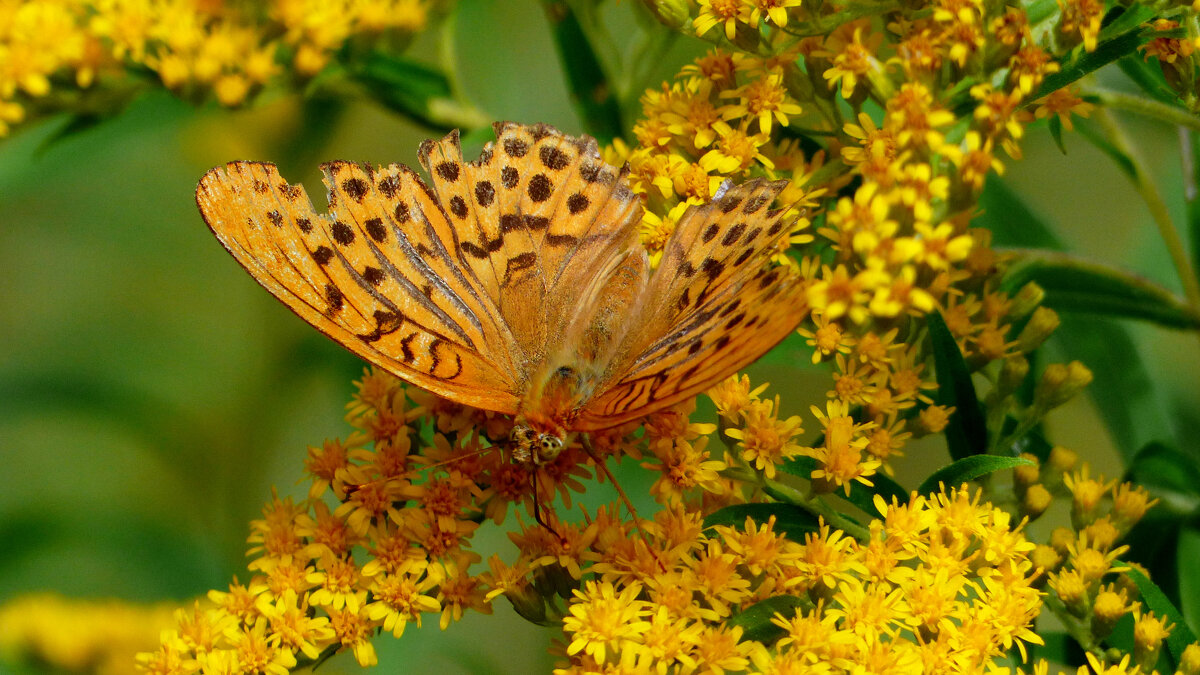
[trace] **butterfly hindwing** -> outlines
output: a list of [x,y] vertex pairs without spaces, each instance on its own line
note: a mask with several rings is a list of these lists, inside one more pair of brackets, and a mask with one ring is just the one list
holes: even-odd
[[753,361],[788,335],[806,314],[805,289],[783,268],[771,268],[768,262],[791,222],[783,211],[767,210],[784,184],[752,181],[729,190],[721,200],[687,210],[666,246],[661,264],[650,280],[633,332],[626,339],[625,355],[601,390],[583,407],[573,425],[580,430],[602,429],[628,421],[691,397]]
[[[330,193],[329,213],[316,214],[304,188],[286,183],[273,165],[254,162],[235,162],[207,173],[197,188],[197,201],[206,221],[221,242],[254,278],[298,315],[358,355],[423,388],[470,405],[505,412],[516,412],[519,400],[503,350],[488,350],[489,341],[511,340],[488,314],[487,304],[451,259],[439,259],[435,249],[454,246],[442,214],[426,194],[423,208],[420,181],[404,181],[401,166],[375,170],[344,162],[323,166]],[[401,223],[393,202],[406,197],[408,219]],[[419,245],[430,251],[424,255],[417,252]]]

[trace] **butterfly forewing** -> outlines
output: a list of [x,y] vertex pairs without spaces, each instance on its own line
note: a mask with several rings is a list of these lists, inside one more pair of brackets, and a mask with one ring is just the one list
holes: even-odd
[[624,174],[603,163],[594,139],[566,137],[547,125],[496,124],[497,141],[486,148],[478,162],[464,162],[457,134],[423,144],[418,157],[430,175],[434,189],[459,234],[460,255],[494,301],[521,348],[524,363],[537,364],[557,350],[580,306],[579,294],[621,260],[626,252],[637,246],[636,225],[640,217],[639,201],[622,179]]
[[688,398],[762,355],[795,327],[804,314],[804,287],[768,261],[791,221],[768,209],[785,184],[756,180],[730,189],[713,204],[692,207],[681,218],[653,275],[636,233],[642,214],[639,198],[630,190],[626,172],[603,163],[593,138],[565,136],[547,125],[495,124],[497,138],[474,163],[464,161],[457,132],[422,145],[418,157],[431,178],[430,186],[403,165],[377,168],[339,161],[323,166],[330,204],[327,214],[317,214],[302,187],[287,184],[271,164],[235,162],[206,174],[196,196],[207,223],[224,245],[257,280],[303,318],[362,357],[408,381],[462,404],[538,420],[552,432],[598,430],[621,424]]
[[[423,214],[402,224],[375,191],[375,173],[344,162],[325,166],[331,201],[329,214],[316,214],[303,188],[284,182],[273,165],[238,161],[206,173],[197,190],[197,201],[207,223],[225,247],[265,287],[301,317],[360,356],[428,390],[468,404],[502,412],[516,413],[519,400],[504,349],[494,349],[506,339],[462,273],[449,270],[454,261],[442,260],[444,273],[433,269],[437,255],[411,255],[416,248],[405,235],[412,231],[449,249],[430,223],[441,217],[436,208],[415,209]],[[402,183],[395,194],[406,193]],[[409,183],[407,193],[418,193]]]

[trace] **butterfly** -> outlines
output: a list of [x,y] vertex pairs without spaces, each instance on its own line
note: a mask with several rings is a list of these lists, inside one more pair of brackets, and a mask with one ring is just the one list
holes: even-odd
[[637,234],[643,211],[640,197],[630,188],[628,167],[618,169],[602,161],[595,139],[565,135],[547,124],[495,123],[496,138],[473,163],[463,159],[458,131],[421,145],[417,156],[431,183],[404,165],[372,166],[342,161],[321,165],[329,195],[327,213],[317,213],[303,186],[287,183],[273,164],[240,160],[211,170],[200,180],[195,197],[205,221],[224,247],[262,285],[300,317],[360,357],[410,383],[460,404],[514,416],[513,458],[536,466],[552,461],[575,434],[610,429],[688,399],[757,359],[791,332],[803,317],[804,288],[794,276],[768,262],[795,219],[783,209],[769,209],[787,182],[756,179],[728,188],[710,203],[691,207],[681,217],[653,271]]

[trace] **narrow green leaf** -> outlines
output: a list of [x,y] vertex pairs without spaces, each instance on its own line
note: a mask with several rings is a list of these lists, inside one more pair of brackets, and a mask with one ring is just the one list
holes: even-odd
[[970,373],[956,342],[940,313],[931,311],[926,317],[935,364],[938,387],[938,404],[948,406],[954,406],[955,410],[946,429],[946,435],[951,457],[956,460],[985,452],[987,448],[987,432],[985,418],[976,395]]
[[1029,105],[1047,95],[1070,84],[1110,63],[1135,52],[1140,46],[1149,40],[1140,29],[1136,28],[1108,39],[1102,39],[1094,52],[1081,52],[1078,58],[1071,62],[1064,64],[1061,70],[1046,77],[1038,91],[1028,99]]
[[1190,644],[1196,641],[1196,637],[1186,622],[1182,614],[1155,583],[1136,569],[1131,568],[1126,573],[1136,584],[1143,601],[1152,612],[1161,617],[1165,616],[1176,626],[1167,639],[1168,650],[1174,661],[1171,665],[1172,670],[1179,661],[1185,648]]
[[1167,83],[1161,69],[1142,58],[1140,54],[1134,53],[1120,58],[1117,62],[1118,68],[1146,94],[1161,102],[1174,105],[1179,105],[1179,98]]
[[605,73],[595,49],[581,25],[577,15],[565,0],[544,0],[543,4],[550,22],[553,37],[567,80],[573,101],[587,132],[604,144],[623,135],[619,103],[614,90]]
[[772,644],[786,633],[784,629],[772,623],[771,618],[778,614],[789,618],[795,615],[797,609],[804,606],[804,601],[797,597],[788,595],[780,595],[760,602],[727,619],[726,623],[731,626],[739,626],[743,628],[742,640],[752,640],[766,644]]
[[[1175,564],[1177,569],[1185,570],[1185,574],[1177,574],[1178,584],[1178,593],[1174,596],[1179,598],[1179,609],[1185,617],[1190,617],[1194,622],[1200,615],[1200,575],[1196,574],[1195,561],[1200,560],[1200,531],[1193,527],[1177,527],[1178,537],[1178,546]],[[1152,570],[1150,574],[1153,579],[1154,575]]]
[[[1117,5],[1108,11],[1103,19],[1103,25],[1099,35],[1099,41],[1102,45],[1106,41],[1122,34],[1141,29],[1147,22],[1153,20],[1157,15],[1156,10],[1144,5],[1131,4],[1131,5]],[[1157,34],[1157,30],[1152,33]],[[1149,35],[1146,39],[1150,39]]]
[[396,54],[376,50],[369,53],[347,73],[350,78],[362,84],[367,93],[387,108],[411,118],[428,127],[447,132],[456,127],[437,111],[443,111],[456,106],[448,77],[439,69]]
[[[874,485],[868,486],[856,481],[851,486],[850,495],[846,496],[844,492],[838,492],[836,496],[843,497],[866,513],[872,514],[876,512],[873,499],[876,494],[880,495],[889,503],[895,500],[902,503],[909,499],[909,491],[887,475],[878,473],[868,478]],[[779,466],[780,470],[786,473],[808,479],[817,467],[817,461],[810,457],[793,457]]]
[[1162,502],[1162,506],[1180,517],[1188,516],[1200,510],[1200,467],[1197,467],[1195,458],[1166,443],[1152,442],[1143,447],[1134,455],[1126,473],[1126,479],[1148,488]]
[[1184,195],[1186,202],[1186,227],[1191,245],[1191,258],[1193,271],[1200,270],[1200,134],[1193,130],[1185,129],[1182,145]]
[[1027,19],[1031,25],[1036,25],[1053,14],[1059,11],[1058,3],[1054,0],[1035,0],[1027,5],[1025,10]]
[[1024,465],[1035,466],[1033,461],[1018,457],[1011,457],[992,455],[973,455],[956,461],[931,474],[918,488],[918,494],[927,495],[937,491],[942,483],[948,488],[955,488],[963,483],[993,472],[1009,469]]
[[1029,282],[1035,282],[1046,291],[1045,305],[1057,310],[1083,312],[1121,318],[1146,320],[1173,328],[1195,329],[1200,326],[1200,315],[1169,291],[1146,279],[1116,268],[1086,260],[1069,254],[1027,249],[1018,251],[1020,257],[1006,272],[1002,284],[1003,290],[1013,293]]
[[794,541],[803,541],[804,534],[818,531],[819,522],[816,516],[805,510],[792,504],[780,503],[756,503],[732,505],[722,508],[704,518],[704,527],[709,528],[721,525],[739,528],[744,527],[747,517],[758,523],[766,523],[773,515],[776,519],[774,529],[782,535]]
[[1054,116],[1048,119],[1048,129],[1055,144],[1059,150],[1064,156],[1067,152],[1063,138],[1063,126],[1061,120],[1058,116]]

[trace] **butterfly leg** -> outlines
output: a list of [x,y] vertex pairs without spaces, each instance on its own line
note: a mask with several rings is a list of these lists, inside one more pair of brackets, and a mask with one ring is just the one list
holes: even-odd
[[536,522],[556,537],[561,543],[566,544],[566,539],[547,523],[543,516],[540,501],[537,477],[538,473],[537,467],[534,467],[532,473],[532,480],[534,507],[534,517]]
[[640,525],[641,520],[626,493],[602,460],[598,456],[591,443],[590,437],[586,433],[580,435],[581,446],[592,459],[598,468],[612,484],[616,490],[621,501],[630,514],[635,528],[650,552],[658,563],[664,573],[667,568],[650,544],[650,539]]

